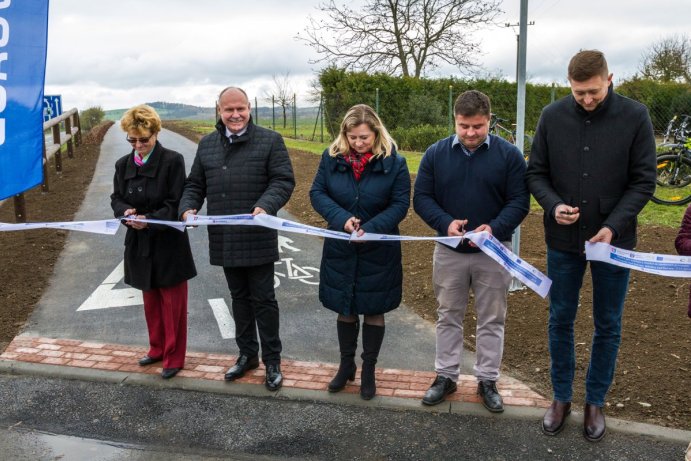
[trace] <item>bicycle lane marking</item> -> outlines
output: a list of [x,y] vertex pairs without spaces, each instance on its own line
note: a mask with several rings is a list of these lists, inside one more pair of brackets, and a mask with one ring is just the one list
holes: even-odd
[[[296,280],[309,285],[319,285],[319,269],[311,266],[300,266],[292,262],[295,259],[291,257],[281,258],[281,259],[275,263],[275,269],[280,267],[285,264],[286,273],[275,270],[274,277],[274,288],[279,288],[281,281],[280,276],[289,280]],[[292,239],[279,234],[278,237],[278,245],[279,253],[284,253],[284,249],[294,252],[301,252],[300,248],[290,245],[294,243]],[[316,281],[310,280],[314,277]],[[310,271],[315,272],[310,274]]]
[[[116,267],[82,304],[76,311],[83,311],[104,309],[118,307],[141,306],[143,302],[142,291],[129,287],[125,288],[115,289],[116,285],[124,279],[124,261],[121,261]],[[234,322],[227,304],[223,298],[208,299],[208,301],[218,325],[221,335],[223,339],[231,339],[235,337],[235,329]]]
[[[130,287],[117,289],[115,287],[124,277],[124,261],[121,261],[118,265],[81,305],[76,311],[83,311],[104,309],[116,307],[120,307],[139,306],[143,305],[143,299],[141,291]],[[235,329],[234,322],[227,304],[223,298],[208,299],[208,301],[217,322],[222,339],[231,339],[235,337]]]
[[[141,306],[143,302],[141,291],[130,287],[115,289],[116,285],[124,279],[124,260],[120,262],[115,268],[79,307],[77,311],[97,310],[118,307]],[[229,339],[235,338],[235,328],[234,321],[228,306],[223,298],[207,299],[216,320],[222,339]],[[299,280],[304,283],[313,284],[319,283],[302,279],[315,277],[309,273],[305,268],[319,273],[318,269],[311,267],[302,268],[291,263],[294,258],[283,258],[275,264],[285,263],[288,270],[288,280]],[[293,240],[283,236],[279,236],[279,249],[282,254],[284,249],[293,252],[301,252],[299,248],[292,246]],[[280,276],[287,277],[283,274],[276,273]]]
[[279,234],[278,237],[278,247],[279,253],[283,253],[284,248],[287,250],[294,251],[292,252],[297,252],[301,251],[300,249],[293,246],[290,244],[294,243],[292,239],[289,238]]
[[143,298],[140,290],[132,288],[127,288],[115,289],[116,284],[124,278],[124,259],[116,267],[106,278],[89,296],[80,306],[76,311],[82,311],[104,309],[115,307],[126,307],[130,306],[143,305]]

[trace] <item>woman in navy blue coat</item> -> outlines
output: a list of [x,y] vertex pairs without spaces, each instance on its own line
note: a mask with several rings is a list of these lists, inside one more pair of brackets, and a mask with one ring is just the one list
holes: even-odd
[[[356,105],[348,111],[341,125],[339,134],[330,147],[324,152],[310,192],[312,206],[327,221],[329,229],[362,235],[367,232],[381,234],[399,234],[398,225],[406,216],[410,201],[410,177],[405,158],[396,152],[396,146],[375,111],[367,105]],[[375,367],[385,332],[384,314],[398,307],[402,297],[402,271],[400,242],[352,242],[325,238],[321,263],[319,298],[325,307],[338,313],[337,329],[341,358],[339,370],[328,386],[330,392],[337,392],[344,388],[348,380],[354,380],[357,367],[354,360],[359,332],[359,315],[364,315],[361,381],[361,397],[367,401],[376,394]]]

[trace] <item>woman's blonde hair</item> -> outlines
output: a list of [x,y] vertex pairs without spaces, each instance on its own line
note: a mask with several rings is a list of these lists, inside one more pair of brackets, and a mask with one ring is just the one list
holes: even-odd
[[129,109],[123,116],[120,123],[121,128],[126,132],[135,132],[136,135],[141,135],[146,131],[153,135],[158,134],[161,129],[161,119],[155,110],[148,105],[142,104]]
[[388,157],[397,147],[395,142],[390,135],[379,117],[376,113],[370,106],[363,104],[359,104],[350,108],[346,114],[341,124],[339,134],[329,148],[329,155],[334,156],[348,152],[350,148],[346,133],[365,123],[375,134],[375,139],[372,148],[372,152],[374,156],[379,156]]

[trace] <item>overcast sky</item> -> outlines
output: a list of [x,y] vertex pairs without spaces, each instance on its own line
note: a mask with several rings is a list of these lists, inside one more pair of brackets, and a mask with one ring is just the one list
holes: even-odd
[[[143,102],[164,101],[211,106],[219,90],[228,84],[246,88],[251,97],[258,97],[271,88],[271,75],[289,72],[299,97],[306,94],[320,66],[308,63],[315,55],[310,48],[293,38],[306,26],[308,14],[316,15],[318,0],[214,0],[123,0],[116,2],[85,0],[55,0],[50,2],[46,94],[62,94],[64,108],[100,106],[105,109],[126,108]],[[565,71],[569,58],[581,48],[598,48],[605,52],[615,79],[630,77],[638,68],[641,55],[652,42],[674,33],[687,33],[691,3],[687,0],[658,0],[651,2],[624,0],[529,0],[529,21],[536,21],[528,30],[527,72],[529,81],[566,83]],[[496,25],[478,33],[484,53],[477,58],[487,73],[514,78],[516,62],[516,27],[503,27],[504,23],[516,23],[519,19],[519,0],[503,0],[504,12]],[[454,68],[445,67],[432,76],[459,75]]]

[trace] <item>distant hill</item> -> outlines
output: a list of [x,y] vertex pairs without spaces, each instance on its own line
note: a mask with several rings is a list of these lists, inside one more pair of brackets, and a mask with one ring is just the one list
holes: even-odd
[[[146,103],[157,111],[160,117],[165,120],[178,119],[208,120],[215,118],[215,109],[212,107],[201,107],[178,103],[159,102],[154,102]],[[106,119],[115,121],[119,120],[127,109],[106,110]]]
[[[212,120],[215,116],[215,107],[202,107],[178,103],[158,102],[146,103],[155,109],[163,120],[183,119],[198,120]],[[298,119],[315,119],[318,112],[318,107],[298,107],[296,115]],[[254,106],[251,111],[254,118],[258,117],[263,124],[272,118],[272,107],[259,107],[257,116]],[[111,110],[106,110],[106,119],[115,121],[119,120],[127,109],[115,109]],[[282,117],[282,109],[277,106],[273,112],[276,119],[277,126]],[[291,124],[292,112],[289,108],[287,114],[288,124]]]

